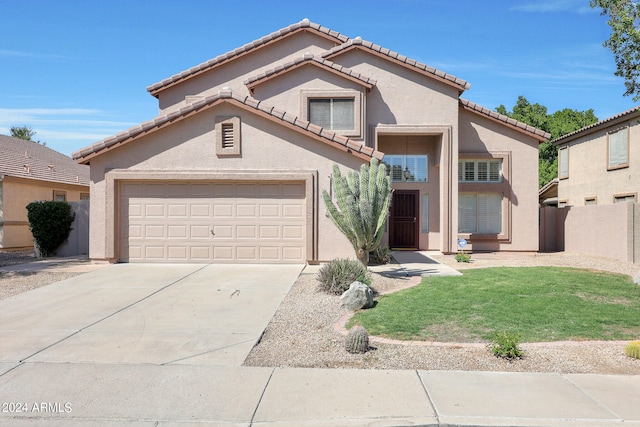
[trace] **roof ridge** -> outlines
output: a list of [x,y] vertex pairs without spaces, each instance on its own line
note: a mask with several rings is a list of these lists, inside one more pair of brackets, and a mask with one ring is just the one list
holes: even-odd
[[463,98],[459,98],[460,104],[475,112],[477,112],[491,118],[511,125],[528,133],[547,139],[551,138],[551,134],[520,121],[514,119],[487,108]]
[[593,128],[598,127],[603,124],[622,118],[635,112],[640,110],[640,106],[636,106],[623,112],[619,113],[615,115],[586,126],[577,130],[567,134],[559,137],[551,141],[552,144],[555,144],[562,140],[569,138]]
[[376,85],[376,80],[361,74],[347,67],[342,66],[327,59],[321,58],[309,52],[305,52],[302,56],[288,62],[281,64],[254,76],[249,77],[244,83],[250,90],[261,81],[272,77],[278,74],[286,72],[305,64],[312,63],[329,69],[338,73],[344,74],[350,78],[358,80],[365,85],[369,89]]
[[72,153],[72,158],[79,162],[87,161],[87,157],[97,154],[105,150],[158,129],[166,125],[200,110],[214,105],[219,100],[231,100],[262,113],[270,116],[322,139],[333,146],[340,147],[345,151],[370,157],[375,157],[381,160],[384,154],[362,143],[353,141],[346,137],[325,129],[299,117],[278,109],[248,95],[237,95],[231,88],[225,87],[216,94],[208,96],[180,109],[157,117],[97,142],[85,148]]
[[271,42],[300,29],[309,28],[336,39],[337,42],[343,43],[349,40],[349,37],[313,22],[307,18],[276,31],[223,54],[178,73],[151,85],[145,88],[154,96],[165,87],[194,75],[202,72],[266,44]]
[[400,54],[399,53],[383,47],[372,42],[365,40],[358,36],[328,50],[321,54],[321,58],[327,58],[336,55],[345,50],[355,47],[364,47],[376,53],[390,58],[404,65],[415,69],[423,74],[433,76],[453,85],[457,86],[463,91],[469,89],[471,85],[466,81],[457,77]]

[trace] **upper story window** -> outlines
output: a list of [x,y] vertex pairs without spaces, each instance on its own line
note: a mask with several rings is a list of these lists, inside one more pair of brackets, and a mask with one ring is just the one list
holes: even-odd
[[301,97],[300,112],[301,118],[327,130],[335,131],[339,135],[356,138],[363,138],[362,132],[364,119],[363,112],[364,96],[362,92],[351,89],[321,90],[314,90],[306,89],[301,91]]
[[335,130],[354,130],[355,126],[355,119],[354,114],[355,108],[355,102],[354,98],[308,98],[309,121],[326,129]]
[[628,128],[626,127],[612,132],[607,135],[608,155],[608,170],[628,167]]
[[458,163],[458,176],[459,182],[476,183],[498,183],[502,182],[502,159],[492,159],[490,160],[463,160]]
[[568,151],[568,147],[563,147],[558,150],[558,177],[561,179],[569,177],[568,166],[568,161],[569,161],[568,157],[569,153]]
[[383,161],[386,165],[392,182],[428,182],[428,156],[424,155],[385,155]]

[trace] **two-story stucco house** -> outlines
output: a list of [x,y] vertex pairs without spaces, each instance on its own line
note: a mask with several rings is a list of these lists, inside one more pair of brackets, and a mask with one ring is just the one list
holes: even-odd
[[458,237],[468,238],[474,250],[536,251],[538,247],[537,146],[550,135],[459,97],[469,86],[468,82],[357,37],[350,38],[306,19],[149,86],[148,92],[159,100],[159,117],[73,153],[74,159],[91,167],[91,227],[90,258],[117,262],[269,262],[296,263],[326,261],[338,257],[355,257],[352,247],[327,216],[320,193],[332,190],[331,171],[335,162],[345,174],[376,158],[388,164],[394,190],[386,242],[393,248],[400,248],[456,252]]
[[640,139],[640,108],[636,107],[554,140],[552,144],[558,147],[558,206],[604,205],[626,201],[638,202],[638,192],[640,188],[640,152],[634,144]]

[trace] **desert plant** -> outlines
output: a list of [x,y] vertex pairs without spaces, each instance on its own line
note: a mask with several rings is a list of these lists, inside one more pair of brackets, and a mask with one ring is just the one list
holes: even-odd
[[369,336],[367,330],[363,327],[358,325],[351,329],[347,335],[345,342],[345,349],[350,353],[354,354],[367,352],[369,348]]
[[461,251],[457,253],[456,252],[455,259],[458,262],[470,263],[471,255],[463,251]]
[[380,245],[379,247],[370,253],[370,257],[375,263],[380,265],[389,263],[391,259],[391,251],[389,246],[384,246]]
[[524,352],[519,348],[520,334],[508,332],[496,332],[490,344],[488,345],[490,350],[494,356],[511,360],[521,358],[524,356]]
[[339,295],[346,291],[354,281],[358,281],[370,285],[371,281],[370,273],[360,262],[350,259],[334,259],[320,268],[318,275],[319,288],[324,291],[333,294]]
[[323,197],[329,216],[339,229],[348,239],[354,248],[357,258],[364,266],[368,266],[369,252],[377,249],[380,244],[383,234],[391,199],[391,183],[384,164],[372,157],[370,165],[363,164],[359,172],[350,171],[347,177],[343,177],[337,165],[333,165],[333,183],[337,204],[337,208],[327,190],[323,192]]
[[625,348],[625,354],[630,357],[638,359],[640,359],[640,341],[633,341],[629,343],[628,343],[626,347]]
[[40,252],[41,256],[45,257],[53,255],[55,250],[66,240],[69,234],[75,215],[72,211],[69,203],[62,201],[39,201],[30,203],[26,208],[28,217],[29,225],[31,231],[36,245]]

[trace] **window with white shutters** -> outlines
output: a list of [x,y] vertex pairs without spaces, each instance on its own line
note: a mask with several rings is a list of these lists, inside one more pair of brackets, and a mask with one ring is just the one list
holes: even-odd
[[500,234],[502,231],[502,194],[498,193],[480,193],[476,194],[459,194],[459,233],[465,233],[492,234]]
[[502,160],[498,159],[493,159],[489,160],[461,160],[458,165],[458,176],[459,182],[466,183],[498,183],[502,182]]

